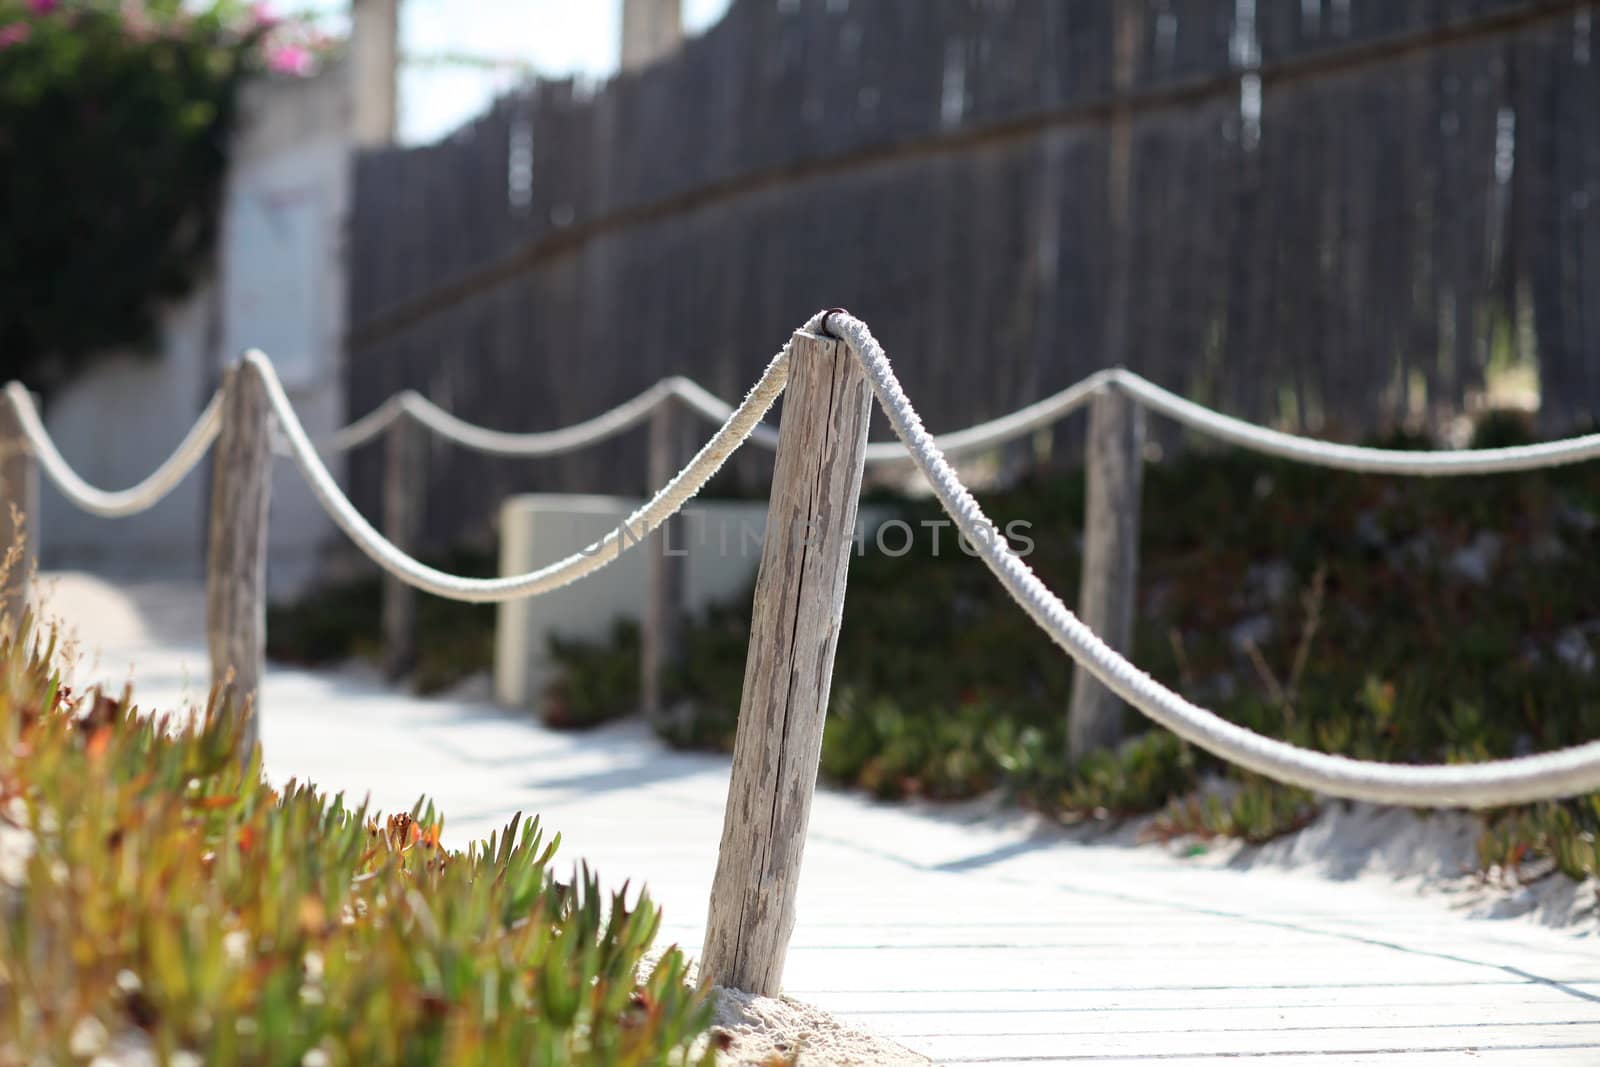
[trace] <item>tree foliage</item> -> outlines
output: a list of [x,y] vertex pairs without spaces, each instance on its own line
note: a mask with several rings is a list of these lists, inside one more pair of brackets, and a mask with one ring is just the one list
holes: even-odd
[[48,390],[107,347],[149,344],[155,337],[160,307],[189,293],[206,272],[214,249],[230,139],[243,79],[275,62],[271,44],[275,23],[260,7],[222,1],[203,6],[164,0],[130,3],[42,0],[0,0],[0,374]]

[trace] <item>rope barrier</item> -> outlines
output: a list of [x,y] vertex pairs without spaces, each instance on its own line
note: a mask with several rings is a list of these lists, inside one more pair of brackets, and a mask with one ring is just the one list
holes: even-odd
[[[690,379],[682,377],[675,377],[668,380],[673,394],[691,410],[713,423],[722,423],[731,417],[733,409],[727,402],[712,394]],[[758,423],[752,430],[749,442],[769,451],[775,451],[778,443],[778,430],[763,423]]]
[[219,433],[221,424],[221,397],[214,394],[177,448],[154,472],[137,485],[118,491],[107,491],[88,484],[75,472],[56,447],[40,417],[31,395],[20,383],[10,382],[5,390],[21,428],[45,473],[69,501],[84,511],[110,518],[125,517],[145,511],[168,495],[201,460]]
[[[1080,408],[1111,380],[1112,371],[1099,371],[1058,393],[1003,417],[933,438],[945,455],[969,454],[995,448],[1054,424]],[[910,462],[912,458],[900,441],[868,444],[866,451],[866,462]]]
[[1130,663],[1085,626],[1010,548],[955,473],[906,396],[882,348],[864,323],[841,311],[827,314],[823,327],[845,341],[859,357],[882,409],[946,511],[1013,599],[1061,647],[1108,688],[1152,720],[1214,755],[1281,782],[1351,799],[1424,807],[1490,807],[1582,794],[1600,789],[1600,741],[1549,753],[1476,764],[1429,766],[1379,764],[1308,750],[1249,731],[1185,700]]
[[[360,446],[376,438],[405,413],[413,397],[421,397],[409,389],[392,395],[377,408],[361,418],[333,433],[324,443],[325,449],[335,452],[347,451]],[[279,450],[279,454],[288,454],[286,448]]]
[[364,554],[390,573],[418,589],[457,601],[488,603],[535,595],[564,586],[602,567],[636,545],[696,495],[735,450],[747,440],[787,383],[790,346],[786,344],[770,363],[746,397],[694,458],[647,503],[624,519],[621,527],[576,553],[528,573],[494,578],[472,578],[450,574],[422,564],[390,542],[359,513],[335,482],[299,420],[268,357],[258,351],[247,352],[244,362],[260,379],[291,454],[324,511]]
[[[1600,434],[1529,446],[1453,452],[1417,453],[1332,444],[1270,430],[1205,409],[1124,370],[1105,371],[1009,416],[937,438],[927,432],[868,326],[843,311],[814,315],[805,329],[828,329],[852,347],[900,442],[869,446],[868,455],[880,462],[908,460],[921,469],[944,508],[1009,594],[1059,646],[1112,691],[1154,721],[1223,759],[1287,784],[1360,800],[1416,806],[1500,806],[1600,790],[1600,740],[1551,753],[1475,764],[1430,766],[1380,764],[1308,750],[1246,730],[1182,698],[1130,663],[1085,626],[1009,547],[950,465],[945,450],[953,452],[989,448],[1051,424],[1106,387],[1121,388],[1149,408],[1222,440],[1268,454],[1341,469],[1390,474],[1455,475],[1522,470],[1572,463],[1600,455]],[[667,379],[615,409],[573,427],[537,434],[511,434],[474,427],[412,392],[401,393],[330,439],[334,447],[356,447],[406,413],[466,446],[501,455],[545,455],[587,445],[634,425],[669,396],[722,424],[692,460],[617,530],[573,555],[522,575],[471,579],[430,568],[399,550],[358,513],[322,463],[266,355],[252,350],[243,362],[261,381],[288,448],[322,507],[357,547],[390,573],[425,592],[467,602],[493,602],[534,595],[571,583],[619,557],[692,499],[734,451],[748,439],[775,448],[777,433],[761,421],[787,383],[791,346],[784,345],[737,408],[728,405],[686,378]],[[221,399],[214,395],[175,452],[142,483],[115,493],[90,486],[74,472],[53,444],[26,389],[13,382],[5,390],[24,433],[48,476],[75,505],[112,518],[142,512],[163,498],[202,458],[220,431]]]
[[543,432],[513,433],[487,429],[468,423],[416,393],[405,394],[405,412],[435,433],[462,446],[487,454],[508,457],[533,457],[554,455],[583,448],[621,433],[645,419],[672,392],[667,382],[660,382],[620,405],[586,421],[561,429]]
[[[991,450],[1050,426],[1078,410],[1102,388],[1121,388],[1146,408],[1212,438],[1262,454],[1327,468],[1377,474],[1433,477],[1516,472],[1577,463],[1600,457],[1600,433],[1557,441],[1489,449],[1407,451],[1340,444],[1286,433],[1213,411],[1168,390],[1131,371],[1119,368],[1099,371],[1060,392],[1004,416],[933,438],[947,458]],[[491,430],[469,423],[412,390],[399,393],[321,443],[326,450],[343,451],[368,443],[401,416],[409,415],[448,441],[489,454],[512,457],[550,456],[592,445],[634,427],[667,398],[675,398],[706,420],[719,425],[729,420],[735,408],[688,378],[672,376],[613,409],[585,421],[558,430],[522,433]],[[870,465],[911,462],[903,444],[896,440],[868,444],[864,460]],[[769,451],[777,449],[778,431],[763,423],[752,428],[750,442]]]
[[[510,457],[550,456],[590,446],[634,427],[666,400],[673,397],[710,423],[723,424],[733,415],[734,407],[690,379],[672,376],[599,416],[558,430],[518,433],[488,429],[467,422],[410,389],[394,395],[367,414],[318,443],[324,451],[342,452],[370,442],[399,418],[408,415],[450,442],[488,454]],[[1091,397],[1113,379],[1115,371],[1100,371],[1056,394],[1004,416],[936,438],[947,455],[964,455],[995,448],[1054,424],[1082,407]],[[867,464],[906,463],[910,459],[898,440],[868,444],[864,457]],[[777,450],[778,430],[763,423],[753,427],[748,441],[769,451]]]
[[1206,435],[1256,452],[1327,468],[1378,474],[1425,476],[1456,476],[1523,471],[1577,463],[1600,456],[1600,433],[1557,441],[1489,449],[1446,450],[1426,452],[1384,449],[1331,443],[1277,431],[1210,410],[1158,386],[1130,371],[1112,370],[1110,380],[1144,406]]

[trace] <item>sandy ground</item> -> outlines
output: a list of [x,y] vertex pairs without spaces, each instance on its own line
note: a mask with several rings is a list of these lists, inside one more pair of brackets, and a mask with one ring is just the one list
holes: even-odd
[[822,1065],[829,1067],[924,1067],[932,1061],[875,1035],[848,1027],[823,1011],[789,998],[766,998],[718,987],[714,1034],[724,1035],[725,1062],[760,1067],[773,1064]]

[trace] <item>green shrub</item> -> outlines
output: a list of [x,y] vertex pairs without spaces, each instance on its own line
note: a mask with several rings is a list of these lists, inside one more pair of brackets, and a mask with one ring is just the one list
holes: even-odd
[[661,917],[644,893],[628,908],[624,891],[607,896],[587,868],[562,883],[552,869],[559,838],[547,840],[537,821],[512,820],[503,833],[458,853],[439,846],[441,819],[428,804],[385,818],[294,781],[275,791],[234,760],[224,716],[212,714],[198,727],[136,715],[128,700],[68,693],[50,666],[52,650],[0,637],[0,847],[0,940],[0,1063],[78,1062],[114,1042],[148,1047],[163,1063],[184,1052],[204,1063],[444,1064],[533,1063],[654,1064],[691,1061],[691,1048],[709,1025],[709,1005],[685,984],[685,959],[675,948],[644,965]]
[[[360,659],[378,662],[384,657],[381,627],[382,579],[375,574],[319,588],[292,602],[268,606],[267,656],[281,662],[315,666]],[[427,694],[441,691],[473,675],[493,669],[495,606],[468,604],[420,593],[416,594],[416,659],[410,670],[410,682],[417,692]],[[459,574],[491,574],[494,566],[492,555],[464,549],[428,559],[429,564]]]
[[172,0],[127,4],[106,0],[0,0],[0,174],[5,175],[0,222],[0,375],[44,389],[66,378],[98,350],[152,341],[162,305],[187,294],[210,267],[241,83],[253,72],[299,64],[304,52],[299,45],[274,46],[274,37],[293,27],[276,27],[242,2],[182,3]]
[[1468,447],[1476,449],[1499,448],[1529,444],[1537,440],[1532,413],[1512,408],[1501,408],[1484,412],[1476,421]]
[[1226,795],[1215,794],[1175,796],[1150,824],[1148,835],[1160,839],[1170,839],[1181,836],[1205,838],[1217,837],[1238,838],[1252,844],[1260,844],[1303,828],[1316,816],[1318,808],[1312,795],[1302,790],[1283,786],[1255,775],[1241,774],[1238,787]]
[[559,729],[589,728],[630,715],[640,707],[640,630],[637,624],[619,620],[612,628],[609,642],[564,641],[552,634],[549,653],[568,668],[546,689],[538,709],[539,715],[546,724]]
[[1527,809],[1505,813],[1492,820],[1481,835],[1478,846],[1479,862],[1486,869],[1499,869],[1504,876],[1515,880],[1520,866],[1536,857],[1547,857],[1560,872],[1574,879],[1600,878],[1600,793],[1575,802],[1539,804]]
[[[1557,748],[1600,737],[1600,464],[1489,478],[1416,480],[1334,473],[1224,450],[1148,465],[1143,499],[1139,619],[1131,658],[1165,684],[1241,725],[1306,747],[1386,762],[1472,761]],[[1315,811],[1315,799],[1239,772],[1157,730],[1070,767],[1065,758],[1065,719],[1072,664],[1012,603],[981,563],[953,550],[933,558],[925,548],[898,558],[870,551],[853,559],[821,763],[823,778],[886,796],[964,797],[999,788],[1026,805],[1070,819],[1162,812],[1161,827],[1260,840],[1300,827]],[[669,732],[674,744],[727,749],[736,723],[751,595],[748,591],[691,627],[688,658],[673,682],[691,714]],[[982,494],[982,505],[996,520],[1029,519],[1036,548],[1027,561],[1069,605],[1076,600],[1083,481],[1071,471],[1040,478],[1005,492]],[[1593,851],[1595,797],[1503,815],[1495,823],[1532,856],[1559,856],[1564,870],[1582,871]],[[912,525],[941,517],[936,504],[919,500],[884,501]],[[1479,439],[1509,444],[1527,427],[1509,419],[1487,422]],[[1188,800],[1203,774],[1228,777],[1233,787],[1211,800]],[[1425,448],[1412,434],[1382,443]]]
[[1184,794],[1194,787],[1196,762],[1192,748],[1173,735],[1165,731],[1150,731],[1126,741],[1116,749],[1092,752],[1074,766],[1058,806],[1060,810],[1098,817],[1139,814],[1160,806],[1170,797]]

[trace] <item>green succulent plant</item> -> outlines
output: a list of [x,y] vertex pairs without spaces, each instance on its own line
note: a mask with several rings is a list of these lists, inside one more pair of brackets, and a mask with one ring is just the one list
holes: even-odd
[[708,1064],[709,1004],[687,981],[685,956],[671,947],[647,964],[661,915],[645,893],[606,892],[587,866],[559,879],[554,868],[559,838],[547,836],[537,819],[514,818],[501,832],[458,852],[441,845],[442,817],[429,802],[386,816],[294,781],[274,790],[231,757],[230,717],[215,705],[196,721],[140,715],[128,697],[69,693],[53,667],[53,643],[33,641],[30,620],[0,638],[0,856],[0,943],[0,1063],[76,1062],[130,1041],[169,1063],[187,1056],[209,1064]]

